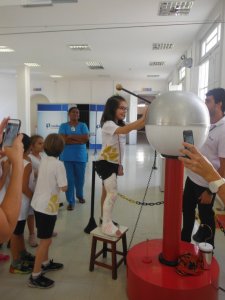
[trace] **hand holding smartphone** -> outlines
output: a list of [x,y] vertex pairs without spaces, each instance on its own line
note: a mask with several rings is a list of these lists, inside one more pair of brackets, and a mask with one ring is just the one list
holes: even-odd
[[7,147],[11,147],[14,141],[14,140],[17,136],[19,132],[21,124],[21,121],[18,119],[9,119],[7,125],[5,129],[4,136],[2,144],[2,148]]
[[[192,130],[185,130],[187,131],[183,131],[183,138],[184,142],[194,145],[194,141],[193,132]],[[184,157],[189,158],[187,155]]]

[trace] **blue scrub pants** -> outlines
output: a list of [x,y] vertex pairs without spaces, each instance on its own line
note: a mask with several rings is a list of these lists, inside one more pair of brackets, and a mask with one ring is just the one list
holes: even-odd
[[66,193],[66,197],[69,204],[75,205],[75,190],[76,192],[76,197],[84,198],[83,197],[83,190],[85,178],[85,174],[86,162],[65,161],[64,161],[65,169],[66,169],[68,185],[68,189]]

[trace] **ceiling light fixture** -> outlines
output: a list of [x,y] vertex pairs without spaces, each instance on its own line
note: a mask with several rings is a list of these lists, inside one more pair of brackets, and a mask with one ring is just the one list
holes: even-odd
[[3,53],[11,53],[15,51],[14,49],[9,48],[6,46],[0,46],[0,52]]
[[104,69],[104,68],[101,62],[89,61],[85,63],[87,64],[86,65],[92,70]]
[[29,67],[39,67],[41,66],[37,63],[30,62],[27,62],[23,64]]
[[153,43],[152,46],[152,50],[169,50],[173,48],[174,46],[174,44],[172,43]]
[[62,78],[64,76],[60,75],[50,75],[51,78],[56,78],[54,79],[58,78]]
[[166,65],[165,64],[165,62],[163,61],[153,61],[149,63],[149,66],[158,67]]
[[55,4],[61,4],[72,3],[76,3],[79,1],[77,0],[21,0],[21,5],[26,8],[33,7],[34,7],[51,6]]
[[82,51],[87,50],[91,50],[90,46],[87,44],[76,44],[72,45],[69,45],[69,48],[72,50],[77,50]]
[[194,3],[194,1],[162,1],[160,4],[159,8],[159,12],[158,15],[163,16],[176,16],[189,15],[191,9]]
[[149,78],[156,78],[161,76],[158,74],[150,74],[146,76]]

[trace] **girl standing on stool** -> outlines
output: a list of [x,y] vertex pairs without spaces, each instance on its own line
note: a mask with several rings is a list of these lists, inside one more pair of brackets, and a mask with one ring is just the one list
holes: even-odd
[[123,172],[121,163],[123,159],[126,140],[126,134],[133,130],[141,129],[145,124],[147,109],[145,111],[142,117],[136,121],[126,125],[124,121],[128,107],[126,101],[123,97],[116,95],[107,100],[101,121],[102,133],[102,149],[100,153],[99,159],[96,163],[96,170],[98,174],[103,181],[103,191],[106,190],[106,197],[103,206],[103,213],[102,232],[107,235],[119,237],[121,233],[119,229],[112,221],[112,212],[117,196],[117,175],[122,176]]
[[68,184],[68,191],[66,192],[66,196],[68,203],[67,210],[73,210],[75,205],[75,201],[74,188],[76,191],[76,197],[80,203],[85,203],[83,193],[83,189],[85,177],[85,171],[87,159],[87,155],[86,144],[89,138],[89,132],[86,124],[79,121],[79,109],[76,107],[71,107],[68,112],[69,122],[61,124],[59,129],[59,133],[63,138],[65,142],[65,147],[63,152],[60,157],[60,158],[64,163],[66,169]]

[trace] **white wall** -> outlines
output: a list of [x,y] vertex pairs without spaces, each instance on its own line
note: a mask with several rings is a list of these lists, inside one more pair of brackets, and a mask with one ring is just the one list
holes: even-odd
[[1,121],[4,117],[9,116],[12,118],[16,118],[17,116],[17,93],[16,80],[16,76],[13,74],[0,74],[0,119]]
[[[126,89],[133,91],[142,91],[143,88],[152,88],[152,90],[162,92],[166,90],[166,80],[139,81],[124,81],[102,80],[83,80],[61,79],[56,81],[52,80],[39,80],[31,78],[31,95],[38,93],[45,95],[51,103],[78,103],[99,104],[104,103],[109,97],[118,92],[115,87],[117,83],[121,83]],[[127,93],[121,92],[119,93],[127,99],[131,98]],[[34,92],[33,89],[36,88],[42,88],[41,92]]]

